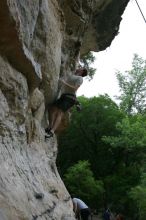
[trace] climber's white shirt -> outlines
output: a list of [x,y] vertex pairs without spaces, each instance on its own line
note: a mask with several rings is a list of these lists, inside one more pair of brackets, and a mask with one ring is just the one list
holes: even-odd
[[[83,77],[81,76],[76,75],[72,74],[73,75],[68,75],[64,81],[66,81],[66,82],[74,87],[80,87],[83,82]],[[61,89],[61,94],[65,93],[69,93],[74,94],[76,93],[75,89],[70,87],[66,85],[63,85]]]
[[74,205],[75,203],[80,211],[82,209],[87,209],[88,207],[83,201],[77,198],[73,198]]

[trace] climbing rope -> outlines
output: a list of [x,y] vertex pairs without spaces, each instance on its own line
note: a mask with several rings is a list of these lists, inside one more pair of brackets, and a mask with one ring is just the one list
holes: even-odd
[[135,0],[136,3],[143,18],[146,24],[146,20],[142,11],[139,5],[137,0]]

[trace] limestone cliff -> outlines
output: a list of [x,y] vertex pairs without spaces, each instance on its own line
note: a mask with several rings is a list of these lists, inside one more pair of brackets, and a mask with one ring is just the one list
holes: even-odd
[[55,164],[57,152],[57,141],[56,137],[52,138],[46,143],[44,137],[44,128],[48,123],[46,115],[47,106],[57,97],[59,76],[68,74],[68,71],[74,71],[79,54],[84,54],[91,50],[97,52],[104,49],[109,46],[118,32],[121,16],[129,0],[23,0],[1,0],[0,3],[0,220],[43,220],[47,219],[58,220],[71,220],[75,219],[72,209],[72,203],[69,195],[59,175]]

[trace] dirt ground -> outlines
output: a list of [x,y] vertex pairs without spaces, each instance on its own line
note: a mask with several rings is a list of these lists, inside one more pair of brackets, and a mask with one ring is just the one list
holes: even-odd
[[91,220],[102,220],[102,218],[98,217],[100,216],[94,215],[91,217]]
[[[88,219],[91,220],[102,220],[104,219],[100,216],[102,215],[93,215],[93,216]],[[115,220],[115,217],[112,213],[111,220]]]

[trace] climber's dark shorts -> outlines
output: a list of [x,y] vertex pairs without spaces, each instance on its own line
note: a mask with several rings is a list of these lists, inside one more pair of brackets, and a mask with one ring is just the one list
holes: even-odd
[[77,101],[76,96],[75,94],[65,93],[63,94],[62,94],[60,98],[57,100],[56,101],[54,104],[56,106],[64,112],[65,112],[71,108],[71,107],[75,105]]

